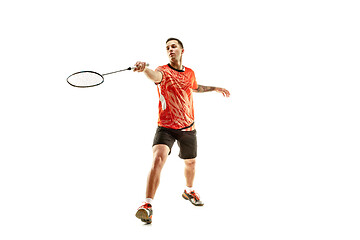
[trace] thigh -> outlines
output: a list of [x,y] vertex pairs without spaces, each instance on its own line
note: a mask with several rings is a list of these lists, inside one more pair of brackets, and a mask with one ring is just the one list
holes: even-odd
[[161,158],[166,160],[166,159],[170,152],[170,148],[167,145],[163,144],[158,144],[153,146],[153,154],[154,158],[160,157]]
[[159,170],[161,171],[167,159],[170,150],[168,146],[163,144],[160,144],[153,146],[153,158],[152,169]]
[[175,141],[175,139],[174,137],[168,129],[162,127],[158,127],[155,134],[153,142],[153,150],[154,152],[154,147],[158,145],[165,145],[167,146],[169,150],[168,154],[170,155],[172,147]]
[[196,158],[197,154],[197,143],[196,130],[191,131],[183,132],[182,132],[180,137],[177,139],[180,150],[179,157],[183,159],[191,159]]

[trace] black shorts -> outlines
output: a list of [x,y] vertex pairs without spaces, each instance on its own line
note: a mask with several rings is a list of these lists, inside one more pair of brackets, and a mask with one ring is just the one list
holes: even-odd
[[169,155],[170,155],[172,147],[176,139],[179,147],[180,148],[179,157],[183,159],[189,159],[196,158],[197,154],[197,145],[196,130],[190,131],[184,131],[173,129],[166,128],[162,127],[159,126],[156,131],[156,133],[153,142],[153,146],[157,145],[158,144],[163,144],[167,145],[170,149]]

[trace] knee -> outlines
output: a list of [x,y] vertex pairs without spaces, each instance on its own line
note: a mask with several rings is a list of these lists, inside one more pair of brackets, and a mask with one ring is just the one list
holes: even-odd
[[155,155],[157,156],[154,156],[153,162],[152,169],[159,170],[161,170],[165,163],[166,159],[163,157],[159,155]]
[[185,164],[187,168],[195,168],[196,162],[196,160],[194,159],[187,159],[189,160],[185,160]]

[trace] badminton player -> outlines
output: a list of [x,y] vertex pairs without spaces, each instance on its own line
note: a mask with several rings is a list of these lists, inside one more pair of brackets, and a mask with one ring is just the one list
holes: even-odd
[[157,67],[154,71],[146,67],[146,62],[136,62],[134,71],[143,73],[156,84],[159,96],[159,110],[158,127],[153,142],[153,162],[147,179],[146,194],[146,198],[143,205],[139,207],[136,213],[136,217],[147,223],[151,223],[153,214],[152,205],[153,200],[160,181],[160,174],[175,141],[176,141],[180,149],[179,157],[184,160],[185,166],[184,174],[186,181],[186,185],[182,197],[196,206],[203,206],[204,204],[200,199],[199,195],[194,189],[193,183],[195,174],[195,168],[197,152],[197,143],[194,119],[193,97],[192,92],[198,92],[198,93],[215,91],[223,94],[226,98],[230,96],[229,91],[223,88],[199,85],[196,80],[193,69],[183,66],[182,61],[184,50],[182,42],[175,38],[169,38],[166,42],[166,49],[169,60],[169,64]]

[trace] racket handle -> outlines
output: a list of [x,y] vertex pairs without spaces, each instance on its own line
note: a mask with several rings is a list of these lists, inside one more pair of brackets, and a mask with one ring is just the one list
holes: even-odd
[[[132,70],[136,68],[135,66],[134,66],[129,68]],[[149,63],[145,63],[147,64],[144,66],[148,67],[149,65]]]

